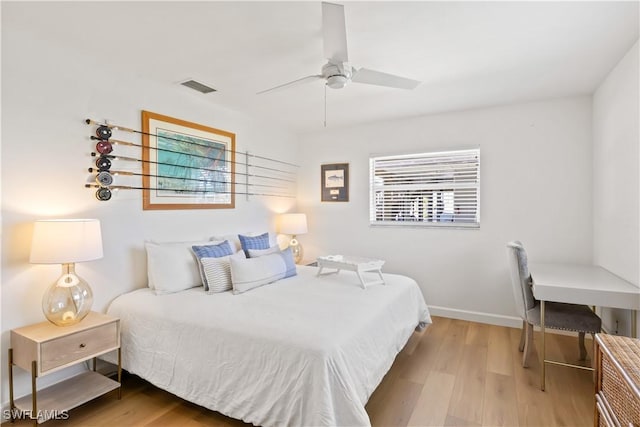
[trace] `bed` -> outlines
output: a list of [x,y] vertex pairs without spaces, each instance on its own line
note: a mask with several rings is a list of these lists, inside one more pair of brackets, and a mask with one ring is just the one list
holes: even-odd
[[422,293],[414,280],[402,275],[384,274],[386,285],[375,285],[362,289],[355,273],[347,272],[317,278],[317,267],[297,266],[297,275],[236,295],[228,291],[208,296],[200,286],[159,296],[152,289],[144,288],[116,297],[107,312],[121,319],[122,362],[124,369],[184,399],[255,425],[272,426],[358,426],[371,425],[364,406],[417,326],[422,328],[431,321]]

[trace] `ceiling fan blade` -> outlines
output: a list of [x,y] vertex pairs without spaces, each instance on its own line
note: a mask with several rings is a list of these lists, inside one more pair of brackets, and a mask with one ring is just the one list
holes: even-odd
[[299,79],[282,84],[262,91],[257,92],[258,95],[290,87],[290,86],[294,86],[324,78],[322,75],[313,75],[305,77]]
[[354,69],[353,74],[352,81],[358,83],[362,83],[404,89],[415,89],[421,82],[419,81],[377,71],[364,68],[358,70]]
[[344,6],[332,3],[322,2],[322,21],[323,35],[324,55],[331,63],[341,63],[348,62],[346,31],[344,11]]

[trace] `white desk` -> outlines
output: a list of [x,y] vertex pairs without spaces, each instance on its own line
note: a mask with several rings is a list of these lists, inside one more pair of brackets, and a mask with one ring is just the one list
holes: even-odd
[[555,263],[530,263],[529,270],[533,280],[533,293],[537,299],[549,301],[570,303],[635,310],[640,310],[640,289],[632,284],[601,267],[590,265]]
[[529,263],[529,269],[533,282],[533,294],[541,303],[542,360],[541,379],[541,387],[544,391],[545,375],[545,363],[551,363],[574,367],[578,366],[551,361],[545,359],[545,337],[544,306],[545,301],[580,304],[595,306],[627,309],[632,310],[631,336],[637,338],[637,310],[640,310],[640,288],[599,266],[561,263]]

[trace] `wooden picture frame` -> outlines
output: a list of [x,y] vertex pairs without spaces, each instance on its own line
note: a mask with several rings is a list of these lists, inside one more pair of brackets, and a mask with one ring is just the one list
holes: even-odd
[[235,207],[235,134],[225,131],[151,112],[142,110],[143,210],[200,209],[231,209]]
[[349,202],[349,163],[335,163],[333,164],[325,164],[321,165],[321,202]]

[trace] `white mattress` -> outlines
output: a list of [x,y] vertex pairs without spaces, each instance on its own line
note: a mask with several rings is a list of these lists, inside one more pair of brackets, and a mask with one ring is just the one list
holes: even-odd
[[146,288],[122,295],[114,300],[107,312],[121,319],[123,368],[184,399],[256,425],[335,426],[370,425],[364,406],[369,398],[418,324],[432,322],[422,294],[415,281],[405,276],[384,274],[387,285],[375,285],[362,290],[354,272],[344,271],[336,275],[316,277],[317,268],[298,266],[298,275],[239,295],[228,292],[208,296],[201,287],[167,295],[155,295],[153,290]]

